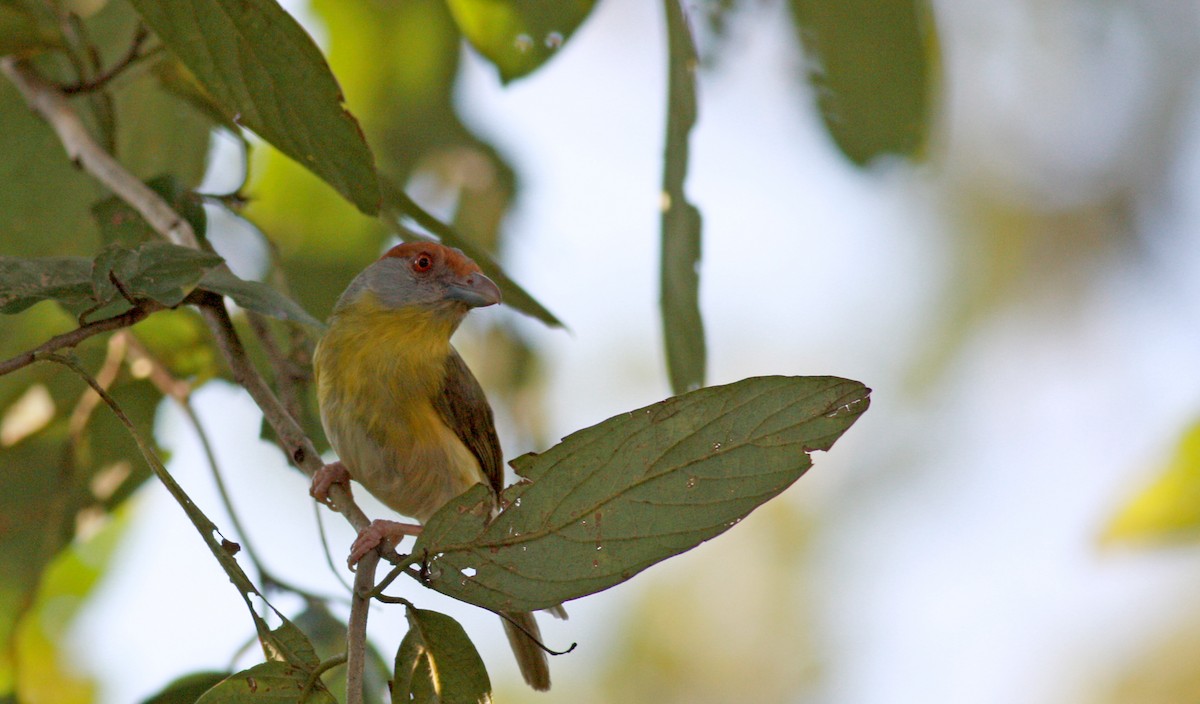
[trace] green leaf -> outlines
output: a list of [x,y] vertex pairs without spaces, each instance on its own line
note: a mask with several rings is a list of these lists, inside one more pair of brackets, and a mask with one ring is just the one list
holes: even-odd
[[1187,430],[1181,439],[1170,462],[1154,481],[1122,508],[1108,526],[1104,538],[1111,542],[1194,542],[1200,539],[1200,422]]
[[161,241],[147,241],[134,251],[118,244],[106,247],[95,259],[91,276],[94,299],[98,302],[109,302],[121,295],[111,278],[116,278],[133,297],[150,299],[169,307],[178,305],[210,269],[224,262],[219,255]]
[[0,2],[0,56],[11,54],[20,55],[29,55],[42,49],[53,48],[61,44],[57,34],[52,28],[41,26],[35,15],[26,8],[6,2]]
[[701,216],[699,210],[688,201],[684,188],[689,162],[689,136],[697,117],[694,71],[698,61],[692,37],[680,4],[675,0],[669,0],[666,4],[669,53],[668,109],[662,191],[664,195],[661,222],[660,299],[668,374],[673,392],[679,394],[704,386],[706,372],[706,344],[699,300],[699,267],[701,252]]
[[485,666],[474,645],[458,622],[446,615],[435,611],[419,609],[409,606],[406,612],[410,627],[397,652],[392,692],[392,704],[476,704],[491,702],[491,684]]
[[48,257],[31,259],[0,256],[0,313],[10,314],[22,311],[42,300],[55,300],[70,308],[85,308],[93,303],[91,279],[91,265],[86,259],[79,257]]
[[369,216],[379,212],[379,190],[373,157],[355,118],[343,107],[344,97],[323,56],[311,38],[274,0],[130,0],[145,21],[229,114],[286,154],[313,171]]
[[449,503],[429,519],[412,552],[430,555],[425,569],[429,586],[452,597],[495,610],[534,611],[614,586],[657,562],[690,549],[730,528],[761,504],[787,488],[811,466],[810,451],[828,449],[868,408],[870,390],[858,382],[832,377],[759,377],[692,392],[618,416],[573,434],[543,454],[526,454],[510,463],[523,480],[505,490],[500,500],[505,509],[489,523],[490,491],[480,484]]
[[142,702],[142,704],[194,704],[202,695],[227,678],[232,674],[228,672],[214,672],[200,672],[182,676],[170,683],[159,692]]
[[824,122],[841,151],[858,166],[886,153],[918,158],[926,140],[933,111],[933,99],[939,62],[936,30],[928,0],[843,0],[835,3],[824,0],[790,0],[795,26],[810,61],[810,73]]
[[309,679],[309,673],[301,668],[281,662],[266,662],[229,676],[198,699],[197,704],[336,704],[336,700],[318,680],[305,696],[300,697]]
[[595,4],[595,0],[446,0],[451,12],[462,33],[479,52],[498,68],[501,79],[505,83],[533,72],[552,57],[588,16]]
[[319,329],[325,327],[320,321],[313,317],[297,303],[270,286],[261,282],[241,279],[224,268],[208,272],[200,282],[201,289],[227,296],[240,306],[276,318],[305,324]]

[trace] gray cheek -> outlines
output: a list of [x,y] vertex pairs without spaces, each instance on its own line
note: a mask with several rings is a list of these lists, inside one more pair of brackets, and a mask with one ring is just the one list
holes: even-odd
[[371,290],[382,304],[389,307],[400,307],[424,302],[430,298],[427,286],[420,285],[404,261],[396,259],[385,259],[374,264],[365,272],[367,288]]

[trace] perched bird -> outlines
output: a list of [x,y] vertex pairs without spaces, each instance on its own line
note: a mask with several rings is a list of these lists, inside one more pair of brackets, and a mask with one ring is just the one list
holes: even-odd
[[[330,486],[353,478],[391,509],[424,523],[444,504],[478,482],[499,493],[503,484],[502,455],[491,408],[477,380],[449,341],[469,310],[500,303],[499,288],[462,252],[436,243],[415,242],[395,246],[353,279],[336,304],[328,328],[315,350],[314,365],[322,423],[340,461],[328,465],[313,478],[312,496],[326,502]],[[535,689],[546,690],[550,685],[547,657],[538,644],[541,632],[531,612],[505,613],[504,627],[525,680]],[[404,536],[419,534],[421,526],[377,520],[359,534],[350,551],[351,565],[382,543],[391,548]]]

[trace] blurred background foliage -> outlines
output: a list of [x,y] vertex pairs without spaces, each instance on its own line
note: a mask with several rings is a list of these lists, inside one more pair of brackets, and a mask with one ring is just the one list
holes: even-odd
[[[588,651],[570,656],[548,697],[528,693],[511,678],[493,676],[499,701],[906,701],[931,699],[917,691],[856,699],[844,673],[865,672],[844,661],[881,655],[859,639],[826,631],[861,622],[838,613],[872,606],[835,604],[836,580],[819,575],[835,547],[855,547],[882,562],[888,534],[934,538],[967,520],[938,489],[989,471],[986,457],[948,453],[953,471],[920,473],[920,466],[941,467],[921,446],[959,430],[1011,446],[1016,432],[992,429],[1010,419],[1000,386],[1034,375],[1065,345],[1110,344],[1124,378],[1097,381],[1099,406],[1072,407],[1073,392],[1039,386],[1027,412],[1069,442],[1130,445],[1122,465],[1096,481],[1112,491],[1068,539],[1095,560],[1167,559],[1195,579],[1195,541],[1200,532],[1200,380],[1179,377],[1170,351],[1135,353],[1139,340],[1110,338],[1096,316],[1153,316],[1135,291],[1162,299],[1169,331],[1196,321],[1195,191],[1196,75],[1200,18],[1194,8],[1065,1],[1004,2],[710,0],[685,3],[698,38],[701,128],[707,108],[705,85],[751,52],[757,35],[786,22],[787,97],[820,124],[824,151],[801,166],[854,184],[836,216],[845,220],[880,191],[899,201],[890,251],[916,250],[923,266],[894,265],[925,279],[926,294],[900,321],[882,320],[828,342],[788,336],[813,321],[787,306],[775,315],[779,349],[808,364],[840,359],[892,402],[876,409],[874,445],[852,456],[865,470],[814,488],[818,498],[770,505],[695,559],[674,560],[618,602],[618,615],[581,616]],[[614,66],[641,19],[626,0],[503,3],[472,0],[313,0],[288,4],[318,41],[373,151],[378,171],[480,248],[507,263],[521,240],[513,225],[527,179],[593,178],[585,162],[574,173],[530,174],[463,99],[465,63],[488,59],[497,81],[513,86],[577,66],[560,57],[581,42],[602,41]],[[67,374],[40,364],[0,379],[0,701],[89,702],[116,687],[66,635],[124,539],[148,473],[117,423]],[[179,194],[202,193],[210,241],[242,276],[270,281],[323,319],[348,280],[395,238],[391,223],[365,215],[307,169],[235,126],[180,63],[150,38],[146,55],[103,89],[72,99],[94,134],[143,180],[170,174]],[[6,81],[0,81],[0,254],[12,256],[92,255],[128,224],[103,204],[108,194],[65,158],[58,140]],[[1194,663],[1200,632],[1188,589],[1178,588],[1170,619],[1148,617],[1123,646],[1089,659],[1088,643],[1067,646],[1039,701],[1172,702],[1200,698]],[[189,390],[220,389],[227,376],[193,311],[158,313],[125,338],[91,339],[77,350],[144,431],[164,442],[161,369]],[[0,53],[18,53],[61,84],[94,77],[120,60],[137,34],[137,17],[127,0],[0,0]],[[547,380],[563,348],[526,320],[508,315],[466,328],[459,343],[497,406],[506,447],[537,449],[566,431]],[[74,327],[73,317],[48,302],[0,320],[0,359]],[[1010,480],[1038,491],[1083,494],[1090,476],[1040,456]],[[651,384],[615,339],[591,358],[610,357],[627,378],[596,382],[666,390],[661,372]],[[585,83],[558,100],[661,119],[662,104],[603,104]],[[706,224],[705,251],[727,252],[754,243],[754,233],[722,227]],[[339,647],[328,613],[304,604],[295,609],[323,649]],[[842,317],[857,319],[853,304],[891,312],[883,283],[866,299],[847,291]],[[310,339],[272,321],[271,338],[303,355]],[[1097,427],[1057,407],[1108,419],[1110,433],[1088,437],[1078,429]],[[713,326],[710,337],[757,339],[758,329]],[[1036,511],[1022,502],[1005,523],[1038,526]],[[701,280],[721,281],[731,259],[708,259]],[[865,355],[884,338],[895,341],[895,354],[884,362]],[[738,272],[722,296],[745,295],[747,273]],[[794,233],[819,258],[822,233]],[[850,260],[886,279],[865,249]],[[710,296],[703,309],[719,321],[726,301]],[[1071,478],[1045,489],[1037,478],[1056,471]],[[861,511],[885,528],[846,523]],[[1124,411],[1153,404],[1140,425]],[[161,687],[184,671],[146,675]],[[699,207],[739,191],[726,184]],[[590,27],[607,11],[606,40]],[[603,183],[590,186],[601,202],[611,193]],[[986,537],[1018,544],[1015,531]],[[665,62],[637,68],[665,76]],[[918,622],[938,635],[934,614]],[[555,637],[585,640],[566,626]],[[574,402],[602,406],[601,393]],[[882,589],[912,587],[900,576]],[[937,575],[969,570],[952,563]]]

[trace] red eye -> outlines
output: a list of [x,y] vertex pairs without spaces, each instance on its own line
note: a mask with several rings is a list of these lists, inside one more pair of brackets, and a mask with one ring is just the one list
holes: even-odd
[[433,259],[428,253],[421,253],[415,257],[412,263],[413,270],[419,273],[423,273],[429,271],[433,265]]

